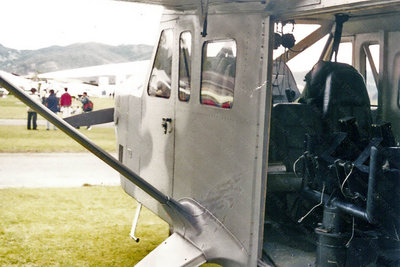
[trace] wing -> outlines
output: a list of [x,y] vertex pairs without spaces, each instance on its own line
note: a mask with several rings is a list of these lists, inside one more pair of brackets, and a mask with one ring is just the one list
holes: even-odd
[[107,108],[109,109],[104,109],[81,114],[65,118],[64,120],[74,127],[85,126],[97,125],[98,124],[109,123],[114,121],[114,108]]

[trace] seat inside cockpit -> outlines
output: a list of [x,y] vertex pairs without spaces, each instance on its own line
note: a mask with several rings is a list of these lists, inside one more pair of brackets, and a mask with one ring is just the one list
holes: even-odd
[[[363,78],[360,73],[351,66],[347,64],[334,62],[319,61],[305,77],[307,83],[302,95],[295,103],[280,103],[273,106],[271,113],[270,162],[279,161],[283,163],[287,171],[293,171],[293,164],[300,157],[304,150],[304,140],[306,135],[317,136],[327,136],[331,133],[342,131],[346,126],[344,121],[352,119],[357,126],[357,129],[353,129],[352,138],[359,138],[367,140],[371,137],[372,118],[369,98]],[[326,144],[327,140],[320,140],[321,149],[326,148]]]

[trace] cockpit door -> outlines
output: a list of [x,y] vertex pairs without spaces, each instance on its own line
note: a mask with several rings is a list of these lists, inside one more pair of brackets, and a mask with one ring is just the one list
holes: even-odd
[[[172,28],[167,28],[161,31],[158,47],[153,60],[153,64],[147,84],[142,97],[142,117],[141,134],[142,138],[140,164],[140,175],[166,195],[172,195],[173,166],[174,154],[174,105],[176,94],[173,89],[173,85],[176,78],[174,76],[175,63],[174,46],[174,32]],[[134,196],[149,208],[158,213],[162,211],[157,203],[142,192],[137,192]]]

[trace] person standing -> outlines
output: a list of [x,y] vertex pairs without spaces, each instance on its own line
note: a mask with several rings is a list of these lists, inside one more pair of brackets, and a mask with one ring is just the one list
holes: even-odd
[[[31,121],[32,123],[32,128],[33,130],[37,130],[37,112],[31,108],[29,106],[27,112],[28,113],[27,124],[27,129],[30,130],[31,128]],[[36,94],[36,90],[37,89],[33,88],[31,90],[31,97],[35,102],[39,104],[40,102],[40,97]]]
[[[46,102],[46,107],[52,111],[52,112],[57,113],[59,109],[59,105],[58,100],[55,94],[53,89],[50,90],[50,95],[47,97]],[[47,122],[47,126],[46,130],[49,130],[50,126],[50,122],[48,120]],[[53,129],[56,130],[56,126],[54,125],[53,124]]]
[[[84,112],[89,112],[93,110],[93,104],[90,100],[86,92],[83,92],[83,95],[80,100],[82,104],[83,113]],[[89,130],[91,130],[91,126],[87,126],[88,131]]]
[[60,101],[61,110],[63,118],[64,117],[69,117],[70,115],[70,109],[72,101],[72,99],[71,95],[67,92],[68,90],[68,88],[64,88],[65,92],[66,93],[62,94]]
[[46,105],[46,99],[48,96],[47,90],[45,88],[42,93],[41,91],[41,96],[42,104],[45,105]]

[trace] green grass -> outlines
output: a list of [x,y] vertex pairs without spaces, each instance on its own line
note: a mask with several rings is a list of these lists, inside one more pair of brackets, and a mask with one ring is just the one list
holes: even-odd
[[[86,149],[59,130],[52,130],[46,131],[44,126],[40,127],[38,131],[28,131],[25,126],[0,126],[0,153],[33,152],[85,152]],[[89,132],[86,128],[82,128],[80,131],[99,146],[107,151],[112,152],[116,152],[116,144],[115,131],[113,127],[108,128],[94,127]]]
[[[129,196],[119,187],[97,187],[29,189],[24,188],[16,189],[0,189],[0,266],[133,266],[164,240],[168,237],[169,228],[167,223],[144,207],[141,211],[135,235],[141,239],[138,244],[129,237],[131,226],[137,203],[134,199]],[[220,266],[215,264],[204,264],[203,266],[213,267]]]
[[148,210],[143,208],[140,216],[136,234],[140,239],[139,244],[129,238],[129,234],[133,217],[137,203],[119,187],[83,187],[79,188],[19,189],[0,189],[0,207],[0,266],[132,266],[145,256],[168,236],[168,225]]
[[[12,95],[8,95],[7,97],[0,98],[0,119],[27,119],[27,106],[18,99]],[[94,110],[97,110],[107,108],[114,107],[114,99],[110,98],[97,98],[93,97],[89,99],[91,99],[94,104]],[[80,106],[82,105],[79,101],[75,100],[73,102],[73,106]],[[42,117],[38,115],[38,119],[42,119]]]
[[6,97],[0,98],[0,118],[3,119],[26,119],[27,115],[27,110],[26,105],[13,96],[8,96]]

